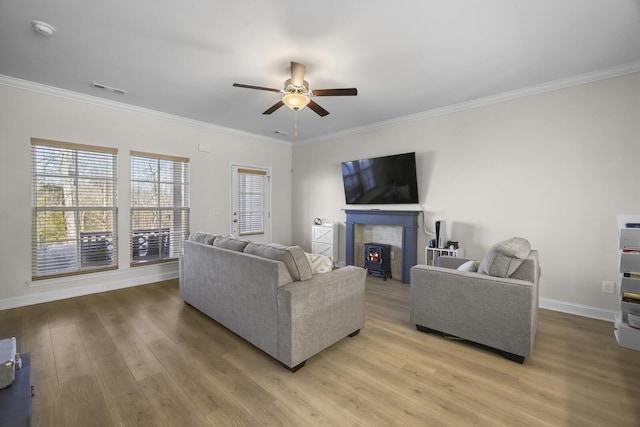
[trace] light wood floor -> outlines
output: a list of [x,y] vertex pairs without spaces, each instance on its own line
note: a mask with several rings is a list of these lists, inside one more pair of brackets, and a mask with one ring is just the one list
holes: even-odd
[[288,372],[278,362],[179,300],[176,280],[0,312],[0,337],[16,336],[21,352],[31,352],[34,392],[33,417],[35,426],[189,426],[268,425],[299,426],[318,425],[353,426],[413,425],[560,426],[640,426],[640,352],[617,347],[611,323],[541,310],[534,354],[522,366],[470,344],[418,332],[409,322],[408,287],[396,281],[370,278],[367,284],[365,327],[357,337],[344,339],[311,359],[297,374]]

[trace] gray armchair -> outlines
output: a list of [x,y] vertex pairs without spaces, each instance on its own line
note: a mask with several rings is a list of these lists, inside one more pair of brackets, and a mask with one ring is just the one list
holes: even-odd
[[[456,268],[470,260],[453,257],[438,257],[437,266],[417,265],[411,269],[410,310],[411,321],[422,332],[436,331],[457,337],[498,350],[505,358],[521,363],[532,354],[537,324],[538,292],[540,270],[537,250],[528,250],[516,265],[511,263],[509,269],[504,269],[504,277],[498,277],[476,271],[461,271]],[[480,265],[480,272],[485,263],[486,257]]]

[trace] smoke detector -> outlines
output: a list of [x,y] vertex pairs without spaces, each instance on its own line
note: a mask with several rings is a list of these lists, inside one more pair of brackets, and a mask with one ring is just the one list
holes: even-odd
[[49,37],[50,36],[55,32],[55,28],[49,24],[41,21],[33,20],[32,24],[36,32],[41,35],[45,37]]

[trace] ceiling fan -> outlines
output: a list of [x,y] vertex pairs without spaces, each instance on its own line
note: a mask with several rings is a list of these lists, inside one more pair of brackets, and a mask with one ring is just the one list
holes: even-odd
[[310,90],[308,82],[304,79],[305,69],[305,65],[291,61],[291,78],[286,80],[282,90],[257,86],[234,83],[233,86],[237,87],[269,91],[284,94],[281,100],[262,113],[265,114],[270,114],[274,112],[284,105],[288,106],[292,110],[297,111],[307,106],[312,110],[322,117],[327,116],[329,112],[312,100],[309,97],[324,96],[357,96],[357,88],[329,89],[314,89]]

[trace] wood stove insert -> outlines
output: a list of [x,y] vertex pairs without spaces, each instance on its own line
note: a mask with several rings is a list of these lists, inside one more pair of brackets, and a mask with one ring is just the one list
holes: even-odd
[[364,267],[368,272],[371,275],[382,278],[386,281],[387,277],[392,278],[391,273],[391,246],[389,245],[377,243],[364,243]]

